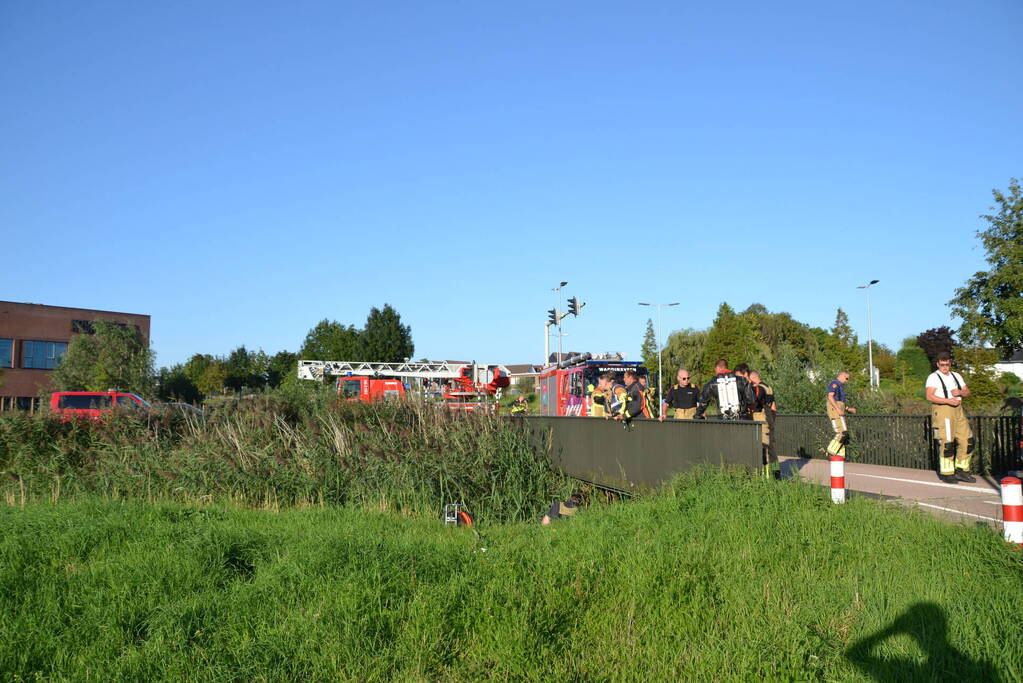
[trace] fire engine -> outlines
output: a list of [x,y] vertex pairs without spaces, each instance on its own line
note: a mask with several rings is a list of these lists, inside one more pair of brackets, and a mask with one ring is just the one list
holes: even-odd
[[471,412],[478,410],[495,411],[502,389],[510,385],[508,369],[501,365],[490,364],[438,362],[371,363],[363,362],[300,360],[298,364],[298,377],[302,379],[322,380],[329,375],[337,377],[338,394],[350,401],[370,402],[378,399],[406,396],[405,383],[428,396],[441,399],[449,409]]
[[540,414],[547,416],[587,416],[591,414],[591,394],[597,384],[598,376],[608,371],[614,373],[616,383],[624,383],[624,372],[631,369],[644,376],[648,371],[638,361],[626,361],[624,354],[597,354],[584,353],[567,358],[556,364],[546,367],[539,376],[540,386]]

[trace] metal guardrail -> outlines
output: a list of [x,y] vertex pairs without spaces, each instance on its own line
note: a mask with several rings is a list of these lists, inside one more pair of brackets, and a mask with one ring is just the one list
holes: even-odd
[[[932,436],[930,415],[854,415],[847,418],[851,441],[847,448],[847,459],[852,462],[922,469],[937,469],[937,448]],[[969,420],[976,441],[973,456],[973,468],[977,473],[997,475],[1013,470],[1023,469],[1023,418],[1019,416],[970,416]],[[779,414],[775,419],[775,441],[777,455],[805,458],[824,458],[824,449],[833,434],[827,415]]]
[[633,492],[652,489],[698,464],[733,465],[754,469],[761,466],[760,423],[749,421],[690,421],[670,420],[662,423],[652,420],[636,420],[628,430],[620,423],[592,417],[554,417],[529,416],[520,418],[523,429],[535,447],[549,453],[553,464],[570,476],[605,488]]

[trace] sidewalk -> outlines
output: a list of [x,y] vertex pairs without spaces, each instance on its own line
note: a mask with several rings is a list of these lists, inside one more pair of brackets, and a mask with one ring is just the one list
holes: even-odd
[[[938,480],[936,473],[932,471],[845,462],[846,489],[850,491],[888,499],[901,504],[918,506],[939,516],[955,521],[1001,525],[1002,515],[999,484],[994,478],[977,476],[976,483],[947,484]],[[784,478],[798,477],[830,487],[830,462],[821,459],[780,458]]]

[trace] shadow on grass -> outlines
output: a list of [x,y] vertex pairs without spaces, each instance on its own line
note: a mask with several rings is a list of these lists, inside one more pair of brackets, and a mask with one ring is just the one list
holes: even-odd
[[[988,662],[974,660],[960,651],[948,641],[947,620],[943,610],[935,603],[918,603],[910,608],[885,629],[854,644],[846,651],[847,658],[864,672],[878,681],[995,681],[1001,680],[994,667]],[[873,651],[886,640],[903,633],[911,637],[925,654],[926,658],[922,663],[906,658],[886,657]]]

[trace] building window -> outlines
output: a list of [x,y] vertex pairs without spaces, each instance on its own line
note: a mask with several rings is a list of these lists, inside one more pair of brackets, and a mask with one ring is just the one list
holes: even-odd
[[67,350],[67,342],[56,342],[28,340],[22,342],[22,368],[29,369],[54,369]]
[[0,367],[12,367],[13,345],[13,339],[4,339],[0,338]]
[[94,334],[95,330],[94,329],[93,321],[89,320],[72,320],[71,330],[73,333],[86,334]]

